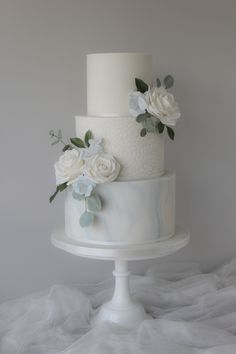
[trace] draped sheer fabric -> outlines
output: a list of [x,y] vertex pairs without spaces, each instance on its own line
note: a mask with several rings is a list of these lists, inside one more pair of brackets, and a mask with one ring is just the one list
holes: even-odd
[[111,297],[113,289],[113,279],[95,285],[71,286],[56,285],[46,290],[26,296],[20,299],[0,304],[0,354],[7,354],[114,354],[231,354],[236,354],[236,258],[214,272],[206,274],[202,273],[198,265],[191,263],[179,263],[161,264],[150,268],[144,276],[132,276],[130,283],[131,291],[134,297],[141,301],[148,312],[152,314],[153,319],[145,321],[129,332],[109,322],[93,328],[90,325],[90,317],[99,306]]

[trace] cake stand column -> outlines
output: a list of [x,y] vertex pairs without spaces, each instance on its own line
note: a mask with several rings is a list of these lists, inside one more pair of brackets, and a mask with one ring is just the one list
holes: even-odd
[[51,239],[53,245],[60,249],[75,255],[87,258],[111,261],[115,261],[115,269],[113,273],[115,280],[115,287],[112,299],[99,308],[91,319],[93,325],[99,325],[106,321],[111,321],[125,328],[130,329],[135,327],[140,324],[143,320],[152,318],[145,311],[142,305],[138,303],[131,297],[129,289],[129,282],[128,261],[133,261],[156,258],[166,256],[174,253],[187,245],[189,241],[189,233],[177,225],[175,235],[169,239],[141,245],[136,245],[120,247],[113,245],[107,246],[92,244],[88,244],[76,241],[68,237],[63,228],[55,230],[52,234]]
[[111,300],[103,305],[102,306],[95,315],[92,322],[96,325],[105,321],[110,321],[119,325],[126,328],[132,328],[139,324],[144,320],[151,318],[145,311],[143,307],[140,303],[135,302],[132,298],[130,294],[129,285],[129,279],[128,262],[123,260],[115,260],[115,269],[113,272],[115,279],[115,287],[113,296]]

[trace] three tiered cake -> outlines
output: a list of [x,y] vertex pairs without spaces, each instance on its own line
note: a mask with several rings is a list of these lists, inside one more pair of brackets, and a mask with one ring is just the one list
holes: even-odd
[[[101,212],[94,212],[95,217],[92,224],[88,227],[81,226],[80,216],[84,211],[84,204],[80,199],[75,197],[75,191],[72,185],[67,189],[65,205],[65,231],[69,237],[80,242],[117,245],[140,244],[167,239],[173,236],[175,232],[175,175],[164,170],[164,135],[160,132],[163,126],[159,126],[155,133],[149,133],[148,127],[144,129],[144,134],[140,134],[140,127],[135,118],[130,112],[130,94],[136,90],[135,79],[137,78],[151,87],[152,81],[152,73],[151,56],[143,53],[105,53],[101,54],[88,54],[87,59],[87,116],[76,116],[76,137],[85,136],[89,130],[96,139],[101,139],[106,151],[113,156],[119,164],[119,172],[117,179],[111,183],[101,183],[96,185],[96,191],[101,198],[102,208]],[[144,110],[143,115],[147,112],[144,101],[146,96],[142,93],[143,97],[138,97],[140,106]],[[168,107],[169,102],[165,101]]]

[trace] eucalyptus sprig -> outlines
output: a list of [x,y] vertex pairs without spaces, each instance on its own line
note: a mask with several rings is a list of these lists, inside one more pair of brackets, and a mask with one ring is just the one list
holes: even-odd
[[51,203],[52,203],[58,193],[59,192],[60,192],[64,191],[67,187],[67,182],[66,182],[62,184],[61,184],[56,187],[56,191],[50,196],[49,201]]
[[49,133],[50,137],[55,139],[56,138],[56,140],[54,140],[51,144],[52,146],[58,144],[58,143],[62,143],[64,145],[62,151],[65,152],[66,150],[70,150],[72,149],[72,145],[70,144],[68,144],[64,142],[62,136],[62,132],[60,128],[58,131],[58,134],[55,134],[54,130],[50,130]]
[[92,132],[89,130],[85,133],[84,140],[80,138],[76,137],[74,138],[70,138],[70,142],[75,146],[78,148],[85,148],[90,146],[89,141],[89,140],[93,138]]
[[[143,137],[147,135],[147,133],[157,133],[162,134],[166,128],[168,136],[172,140],[174,140],[175,134],[174,130],[171,127],[164,124],[160,121],[160,119],[151,114],[146,110],[145,113],[140,114],[136,117],[136,121],[142,125],[142,128],[140,132],[140,136]],[[171,75],[167,75],[164,79],[163,81],[163,85],[159,77],[156,80],[156,86],[159,87],[163,86],[164,88],[167,89],[171,88],[174,84],[174,79]],[[138,78],[135,78],[135,82],[137,90],[143,94],[145,94],[149,89],[148,85],[142,80]]]
[[81,215],[79,220],[81,228],[82,227],[87,227],[91,225],[94,221],[95,217],[95,213],[101,211],[102,207],[102,203],[101,198],[98,194],[93,192],[90,196],[86,197],[73,191],[73,198],[80,201],[84,199],[85,207],[85,211]]

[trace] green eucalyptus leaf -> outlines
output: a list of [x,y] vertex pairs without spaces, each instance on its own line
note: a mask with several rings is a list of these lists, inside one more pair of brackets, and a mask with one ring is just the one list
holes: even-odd
[[142,128],[140,132],[140,136],[142,137],[146,136],[147,132],[146,128]]
[[98,194],[95,194],[91,195],[92,196],[86,198],[87,206],[89,211],[97,212],[101,210],[102,206],[101,200]]
[[77,193],[74,191],[73,190],[72,195],[75,200],[79,200],[80,201],[85,199],[85,196]]
[[59,191],[60,192],[61,192],[67,188],[67,182],[66,182],[62,184],[61,184],[56,187],[56,191],[50,196],[49,201],[51,204],[52,202],[55,198]]
[[59,139],[56,140],[50,144],[53,146],[59,143]]
[[164,79],[165,88],[167,89],[172,87],[174,84],[174,79],[171,75],[167,75]]
[[158,127],[158,131],[161,135],[163,133],[165,126],[160,120],[158,123],[157,129]]
[[62,139],[62,132],[60,128],[58,131],[58,138],[59,140]]
[[144,93],[147,91],[148,91],[148,85],[142,80],[138,78],[135,78],[135,82],[137,89],[137,91],[141,91],[139,92]]
[[88,130],[85,135],[85,139],[84,140],[87,147],[89,147],[90,143],[89,145],[89,140],[93,138],[92,133],[90,130]]
[[145,128],[147,132],[155,132],[155,126],[154,119],[156,118],[152,119],[152,117],[149,117],[147,118],[143,121],[142,122],[143,128]]
[[71,138],[70,140],[72,144],[79,148],[85,148],[85,145],[82,139],[75,137],[76,138]]
[[158,88],[159,87],[161,86],[161,81],[158,77],[156,80],[156,84]]
[[91,213],[87,211],[86,211],[80,216],[80,220],[79,220],[81,228],[82,227],[87,227],[91,225],[94,221],[94,214]]
[[67,182],[64,183],[59,185],[58,184],[58,188],[60,192],[64,191],[67,187]]
[[50,196],[49,201],[51,203],[52,203],[59,191],[59,189],[57,185],[56,191]]
[[72,148],[73,147],[69,144],[68,144],[64,146],[62,150],[64,152],[68,150],[71,150]]
[[167,130],[169,138],[172,140],[174,140],[175,134],[174,130],[171,128],[167,126]]
[[141,114],[136,117],[136,121],[139,123],[140,123],[146,119],[148,115],[147,113],[143,113],[145,114]]

